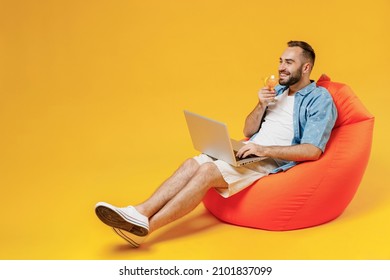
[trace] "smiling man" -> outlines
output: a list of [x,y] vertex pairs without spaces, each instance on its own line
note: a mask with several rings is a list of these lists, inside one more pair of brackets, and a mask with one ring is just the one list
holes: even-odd
[[204,196],[210,188],[214,188],[224,197],[229,197],[244,189],[255,181],[270,174],[286,170],[301,162],[319,159],[324,151],[337,117],[337,112],[331,96],[327,90],[316,85],[314,81],[310,80],[310,76],[315,60],[315,53],[311,46],[305,42],[299,41],[289,41],[286,49],[280,57],[279,68],[279,83],[274,90],[264,87],[258,93],[258,102],[255,107],[246,118],[243,132],[246,137],[250,138],[238,152],[237,156],[243,158],[251,155],[266,156],[265,160],[249,164],[242,167],[234,167],[223,161],[214,159],[204,154],[188,159],[145,201],[135,206],[117,207],[104,202],[99,202],[94,209],[100,219],[134,247],[138,247],[150,233],[173,221],[182,217],[187,214],[200,204]]
[[[315,53],[311,46],[305,42],[299,41],[290,41],[287,48],[280,57],[279,68],[279,85],[273,90],[264,87],[259,93],[259,103],[246,119],[244,130],[244,135],[251,138],[250,143],[242,148],[238,155],[244,158],[250,154],[297,162],[318,159],[323,152],[336,116],[336,110],[329,93],[323,88],[318,88],[310,76],[315,60]],[[278,105],[272,101],[279,100]],[[300,116],[305,113],[304,119]]]

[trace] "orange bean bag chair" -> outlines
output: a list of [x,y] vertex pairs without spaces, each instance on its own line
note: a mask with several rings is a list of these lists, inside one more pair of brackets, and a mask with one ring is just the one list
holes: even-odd
[[268,230],[283,231],[310,227],[325,223],[334,219],[341,215],[352,199],[361,181],[368,162],[371,148],[374,123],[374,117],[369,113],[350,88],[344,84],[333,82],[324,74],[318,81],[318,85],[327,88],[331,94],[338,110],[338,117],[325,151],[319,160],[302,163],[284,172],[270,175],[259,180],[247,188],[229,198],[224,198],[211,188],[203,200],[204,205],[211,213],[224,222],[242,226]]

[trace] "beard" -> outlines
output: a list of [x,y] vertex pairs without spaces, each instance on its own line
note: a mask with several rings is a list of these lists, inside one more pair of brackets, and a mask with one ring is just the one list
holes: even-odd
[[290,86],[295,84],[300,81],[300,80],[302,76],[302,71],[300,68],[295,71],[296,72],[291,73],[287,72],[279,72],[279,77],[281,73],[282,74],[288,75],[288,76],[287,80],[282,80],[280,77],[279,80],[279,84],[285,86]]

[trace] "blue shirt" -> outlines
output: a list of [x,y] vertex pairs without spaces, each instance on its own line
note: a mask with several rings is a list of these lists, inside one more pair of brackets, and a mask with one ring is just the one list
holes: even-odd
[[[292,141],[292,145],[303,144],[305,143],[314,145],[324,152],[332,130],[337,118],[337,109],[329,92],[325,88],[317,86],[315,82],[312,83],[295,93],[293,115],[293,122],[294,136]],[[275,173],[286,170],[298,164],[298,162],[290,161],[276,160],[280,166],[272,171],[271,173]],[[281,94],[289,87],[285,86],[277,85],[275,88],[276,96]]]

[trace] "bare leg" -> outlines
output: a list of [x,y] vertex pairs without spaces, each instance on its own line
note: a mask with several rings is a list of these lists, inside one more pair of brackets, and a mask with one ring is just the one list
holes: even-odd
[[199,205],[207,191],[212,187],[223,188],[227,188],[228,186],[215,164],[211,163],[205,163],[199,167],[185,186],[181,188],[179,192],[177,192],[175,196],[171,197],[166,203],[149,221],[150,231],[151,232],[169,223],[182,217],[190,212],[198,205]]
[[222,175],[217,167],[214,163],[205,163],[201,165],[194,159],[189,159],[182,164],[176,172],[161,185],[149,199],[139,205],[135,206],[136,210],[132,207],[120,208],[110,205],[104,202],[99,202],[95,208],[96,213],[101,220],[108,225],[114,228],[115,232],[130,243],[134,247],[138,247],[143,241],[147,234],[169,223],[182,217],[194,209],[202,200],[207,191],[212,187],[221,188],[227,188],[228,184],[224,180]]
[[185,161],[174,173],[174,174],[165,181],[161,185],[152,195],[151,197],[141,204],[134,206],[138,211],[149,218],[157,212],[181,190],[189,181],[201,166],[192,158]]

